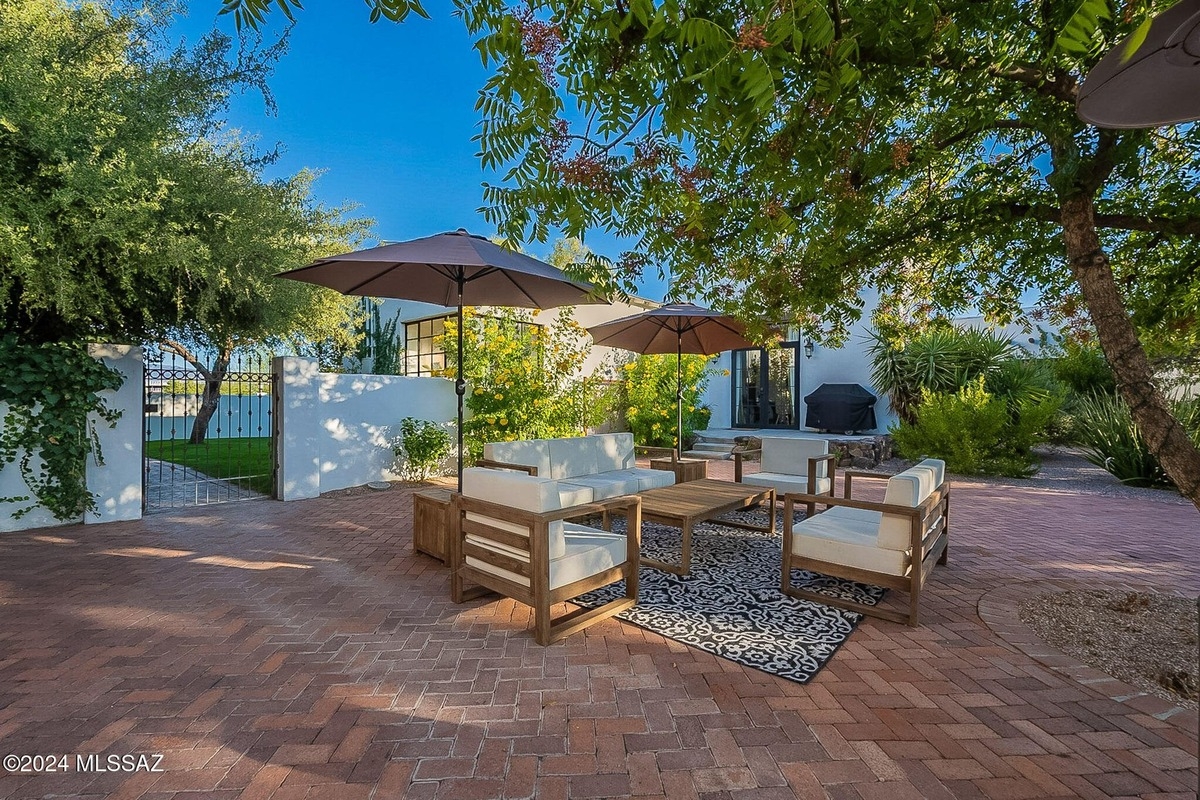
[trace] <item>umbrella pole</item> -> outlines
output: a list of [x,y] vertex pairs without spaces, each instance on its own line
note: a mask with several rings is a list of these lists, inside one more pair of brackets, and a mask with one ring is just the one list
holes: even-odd
[[455,390],[457,398],[457,491],[461,494],[463,486],[463,440],[465,382],[463,374],[463,301],[464,275],[460,269],[457,279],[457,368],[457,377],[455,385]]
[[678,461],[682,457],[683,433],[683,425],[682,402],[683,398],[682,385],[682,370],[681,366],[682,352],[682,337],[680,332],[677,339],[677,443],[674,455],[675,460]]

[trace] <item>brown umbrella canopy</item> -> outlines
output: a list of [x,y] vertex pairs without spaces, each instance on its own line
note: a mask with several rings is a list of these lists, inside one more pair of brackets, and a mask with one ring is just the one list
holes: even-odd
[[347,295],[413,300],[458,308],[457,340],[458,372],[455,388],[458,400],[458,489],[462,489],[463,399],[466,384],[462,376],[463,347],[462,312],[464,305],[546,309],[561,306],[609,302],[595,295],[593,285],[571,279],[557,268],[462,230],[391,244],[318,260],[312,265],[281,273],[277,276],[333,289]]
[[1130,53],[1130,43],[1136,43],[1137,33],[1118,44],[1090,71],[1078,93],[1077,114],[1085,121],[1104,128],[1143,128],[1184,122],[1200,119],[1200,0],[1184,0],[1154,18],[1144,39]]
[[711,355],[727,350],[754,347],[754,343],[745,338],[745,327],[735,319],[712,310],[691,304],[670,304],[589,328],[594,344],[625,349],[644,354],[662,354],[675,353],[677,357],[677,446],[674,451],[676,459],[683,445],[681,354],[685,353]]
[[483,237],[460,230],[321,259],[308,266],[282,273],[278,276],[330,288],[347,295],[393,298],[433,303],[450,307],[484,305],[543,309],[561,306],[608,302],[594,296],[592,284],[570,279],[560,270],[531,257],[500,246]]
[[644,354],[686,353],[711,355],[727,350],[756,346],[745,338],[745,327],[735,319],[715,311],[691,304],[670,304],[589,328],[595,344],[625,349]]

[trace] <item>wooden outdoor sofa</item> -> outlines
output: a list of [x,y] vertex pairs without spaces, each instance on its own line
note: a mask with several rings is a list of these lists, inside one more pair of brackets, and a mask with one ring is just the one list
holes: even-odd
[[[944,461],[929,458],[895,476],[852,470],[844,471],[844,498],[808,493],[785,494],[782,572],[781,586],[783,593],[914,626],[918,623],[920,593],[935,564],[947,563],[950,484],[945,479]],[[791,569],[799,569],[909,592],[908,615],[794,587]],[[854,480],[879,479],[888,481],[882,503],[852,498]],[[808,511],[804,520],[792,526],[794,505],[803,503]],[[818,514],[817,505],[827,507]]]

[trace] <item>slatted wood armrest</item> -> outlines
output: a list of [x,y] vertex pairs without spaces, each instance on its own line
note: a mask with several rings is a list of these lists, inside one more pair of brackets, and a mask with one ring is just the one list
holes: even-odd
[[856,500],[852,498],[841,498],[831,495],[822,495],[803,493],[788,493],[783,495],[785,512],[785,520],[791,518],[789,515],[795,504],[804,504],[811,507],[820,504],[830,507],[837,506],[910,516],[911,517],[924,516],[922,509],[924,505],[916,508],[875,501]]
[[516,464],[488,459],[480,459],[475,462],[475,466],[494,469],[503,469],[524,472],[535,477],[539,474],[537,466]]
[[852,490],[852,483],[854,478],[881,480],[885,481],[892,477],[892,474],[874,472],[862,470],[843,470],[843,493],[845,497],[850,497]]
[[740,451],[735,449],[733,453],[734,459],[735,482],[741,482],[743,473],[743,460],[745,456],[752,454],[761,454],[762,449],[760,448]]

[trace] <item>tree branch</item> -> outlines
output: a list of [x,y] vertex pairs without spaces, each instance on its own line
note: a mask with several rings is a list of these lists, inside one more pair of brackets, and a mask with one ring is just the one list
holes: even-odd
[[1111,129],[1100,129],[1096,149],[1090,161],[1080,172],[1080,186],[1089,195],[1094,196],[1104,185],[1116,165],[1117,145],[1119,138],[1119,132]]
[[989,124],[965,129],[942,140],[934,142],[932,146],[935,150],[943,150],[973,136],[981,134],[991,130],[1038,130],[1035,126],[1019,120],[997,120]]
[[[1195,217],[1173,218],[1158,216],[1112,213],[1095,213],[1095,223],[1097,227],[1133,231],[1140,231],[1180,236],[1200,236],[1200,218]],[[1034,204],[1008,203],[1000,207],[1014,218],[1034,219],[1061,224],[1061,208],[1048,204]]]

